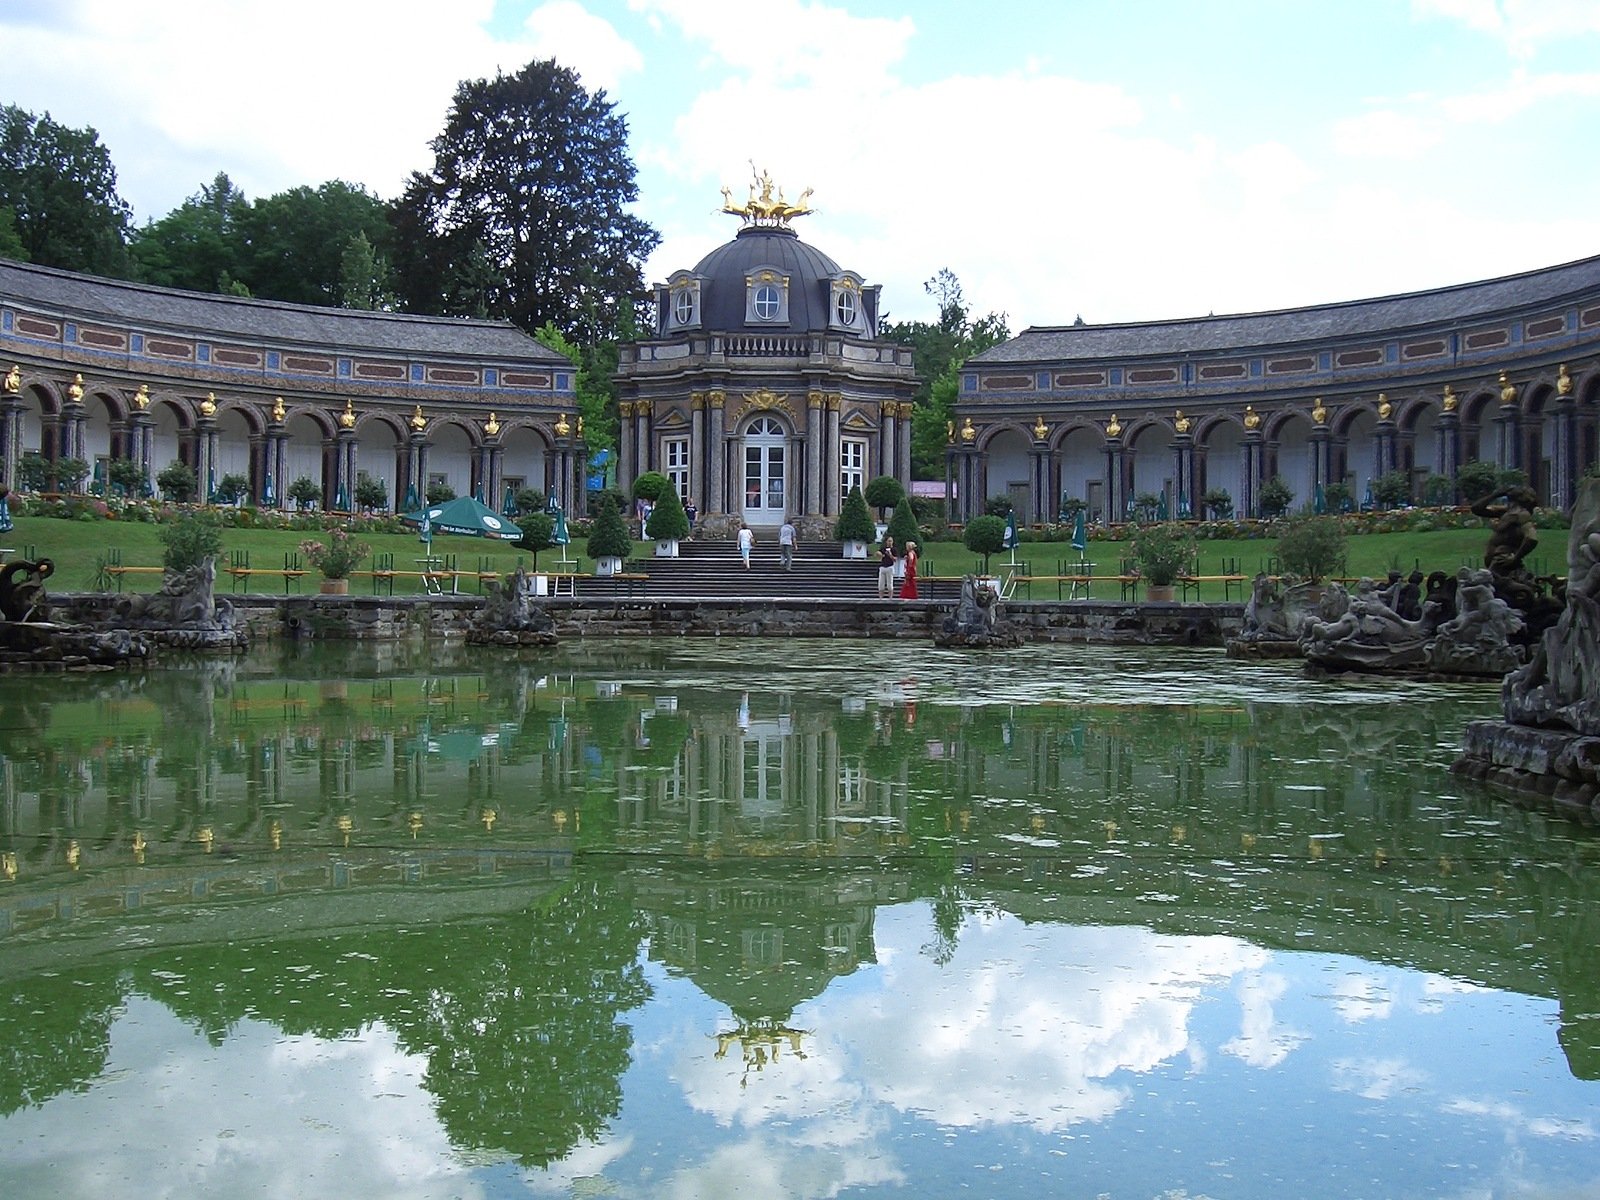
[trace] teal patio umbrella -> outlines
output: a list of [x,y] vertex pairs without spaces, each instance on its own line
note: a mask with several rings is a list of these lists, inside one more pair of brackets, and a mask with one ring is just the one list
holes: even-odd
[[1156,516],[1159,521],[1167,521],[1169,518],[1169,507],[1167,494],[1164,490],[1159,497],[1156,513]]
[[1076,516],[1070,545],[1081,554],[1086,553],[1087,546],[1086,512],[1080,508]]
[[515,524],[469,495],[403,514],[401,518],[402,522],[420,529],[425,523],[433,534],[454,534],[512,541],[520,539],[521,531]]
[[502,509],[502,514],[506,519],[514,521],[519,514],[512,487],[507,484]]

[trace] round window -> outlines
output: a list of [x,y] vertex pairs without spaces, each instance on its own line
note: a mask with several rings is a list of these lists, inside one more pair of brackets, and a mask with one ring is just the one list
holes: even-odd
[[678,292],[674,299],[674,309],[676,320],[681,324],[689,323],[693,320],[695,304],[693,292],[687,288]]
[[838,323],[845,326],[854,326],[856,317],[856,299],[854,293],[849,291],[840,291],[837,295],[835,304]]
[[781,297],[777,287],[770,284],[763,284],[757,288],[754,297],[754,310],[757,317],[763,320],[772,320],[778,316],[781,308]]

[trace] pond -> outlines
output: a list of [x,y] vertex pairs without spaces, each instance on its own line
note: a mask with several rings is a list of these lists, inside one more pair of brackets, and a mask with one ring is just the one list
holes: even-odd
[[1495,687],[1304,679],[1293,666],[1235,663],[1213,653],[1054,646],[977,657],[896,642],[635,641],[579,643],[520,659],[457,648],[311,647],[142,675],[0,680],[0,1152],[7,1200],[118,1195],[785,1197],[1567,1197],[1600,1192],[1600,842],[1591,829],[1511,804],[1448,773],[1464,722],[1499,711]]

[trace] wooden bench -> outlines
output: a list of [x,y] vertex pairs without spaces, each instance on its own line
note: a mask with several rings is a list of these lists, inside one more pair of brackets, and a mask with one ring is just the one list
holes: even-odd
[[124,576],[145,574],[164,575],[166,569],[162,566],[123,565],[119,563],[107,563],[104,568],[105,572],[114,580],[117,593],[122,593]]
[[298,554],[286,553],[283,568],[254,567],[250,564],[248,551],[235,552],[232,563],[223,570],[233,579],[233,590],[237,592],[242,586],[247,592],[252,576],[259,575],[282,580],[285,594],[289,594],[291,588],[298,589],[300,581],[308,572],[302,565]]

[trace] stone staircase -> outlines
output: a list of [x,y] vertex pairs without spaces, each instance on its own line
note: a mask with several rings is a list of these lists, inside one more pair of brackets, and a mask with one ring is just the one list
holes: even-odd
[[[775,531],[759,533],[748,571],[743,568],[735,543],[726,540],[680,542],[678,558],[652,557],[632,560],[625,566],[628,573],[645,573],[649,578],[643,587],[633,591],[641,599],[759,599],[872,600],[877,598],[877,558],[874,551],[868,559],[844,559],[840,542],[803,542],[798,546],[791,571],[781,569]],[[578,579],[576,593],[579,598],[613,596],[624,589],[602,577]],[[954,600],[960,592],[958,582],[939,580],[918,587],[920,599]]]

